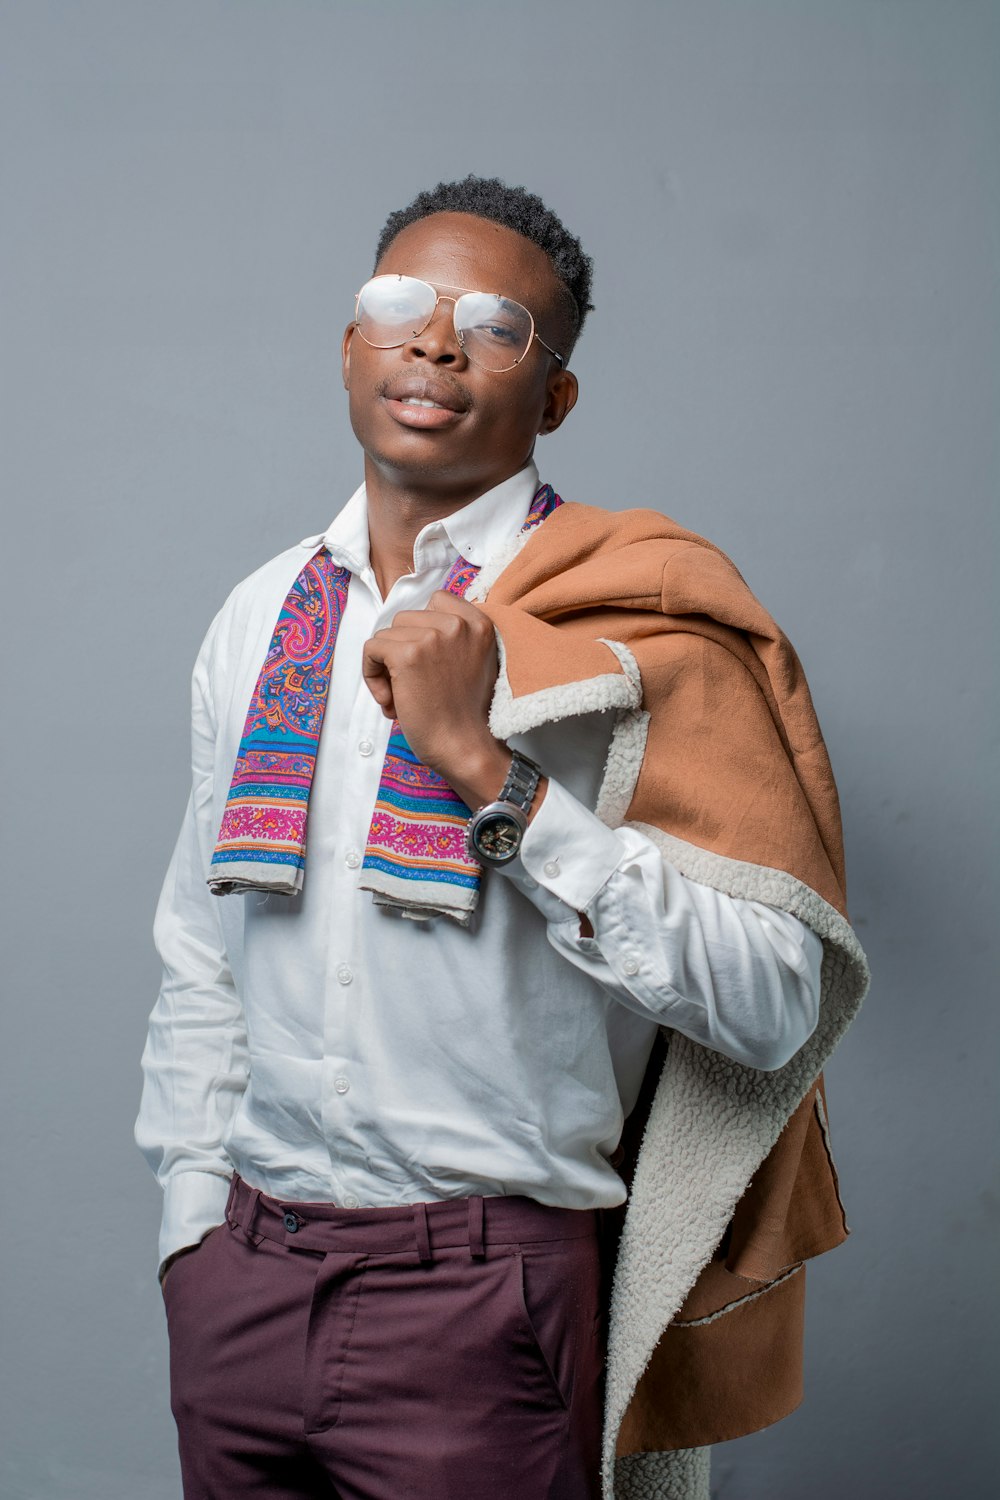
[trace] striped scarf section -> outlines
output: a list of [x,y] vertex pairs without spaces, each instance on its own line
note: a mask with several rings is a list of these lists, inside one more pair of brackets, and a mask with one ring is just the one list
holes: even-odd
[[[307,816],[336,643],[351,576],[323,547],[306,563],[283,604],[250,702],[208,881],[214,895],[253,891],[300,892],[305,878]],[[415,759],[397,720],[392,724],[361,872],[360,887],[372,892],[376,902],[419,918],[443,912],[466,924],[477,902],[482,867],[465,852],[465,829],[471,811],[441,776]],[[537,490],[522,531],[534,529],[562,502],[550,485]],[[462,598],[480,570],[460,556],[441,587]]]

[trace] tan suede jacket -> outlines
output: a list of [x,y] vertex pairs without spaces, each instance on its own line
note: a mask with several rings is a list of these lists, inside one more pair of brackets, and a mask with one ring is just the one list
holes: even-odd
[[727,558],[715,547],[654,511],[614,512],[568,503],[483,570],[470,592],[497,627],[501,664],[490,724],[500,738],[579,713],[614,709],[616,725],[596,812],[610,825],[634,824],[687,878],[789,911],[814,929],[824,944],[820,1019],[815,1034],[783,1068],[770,1074],[747,1068],[669,1031],[654,1057],[643,1098],[626,1129],[630,1201],[613,1248],[603,1475],[606,1500],[708,1500],[708,1445],[764,1427],[790,1412],[800,1400],[804,1261],[842,1241],[847,1231],[829,1146],[820,1070],[862,1001],[869,980],[865,958],[847,919],[841,830],[836,787],[802,670],[793,649]]

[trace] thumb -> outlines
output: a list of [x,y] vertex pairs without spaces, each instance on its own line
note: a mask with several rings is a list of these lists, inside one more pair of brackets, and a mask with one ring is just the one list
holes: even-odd
[[373,642],[369,640],[364,649],[362,663],[362,676],[372,695],[387,718],[396,718],[391,680],[388,668]]
[[466,615],[473,611],[476,607],[464,599],[446,590],[437,590],[431,596],[426,607],[428,611]]

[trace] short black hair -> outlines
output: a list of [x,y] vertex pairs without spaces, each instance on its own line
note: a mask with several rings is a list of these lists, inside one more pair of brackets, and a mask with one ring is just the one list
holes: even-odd
[[403,229],[424,218],[440,212],[468,213],[502,225],[529,239],[546,253],[558,277],[568,292],[573,305],[571,316],[570,341],[574,344],[580,333],[587,313],[593,309],[590,300],[593,264],[579,242],[538,196],[519,186],[509,186],[497,178],[483,178],[470,174],[461,180],[440,183],[432,189],[419,193],[408,206],[390,214],[381,232],[374,261],[377,265],[390,244]]

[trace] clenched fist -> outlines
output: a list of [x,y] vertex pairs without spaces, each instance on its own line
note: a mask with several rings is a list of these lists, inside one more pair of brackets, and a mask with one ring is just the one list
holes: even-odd
[[437,590],[424,610],[402,612],[365,644],[361,669],[366,683],[387,717],[397,719],[414,754],[448,781],[471,807],[496,798],[511,760],[508,748],[493,737],[488,726],[488,711],[499,668],[493,625],[474,605],[447,592]]

